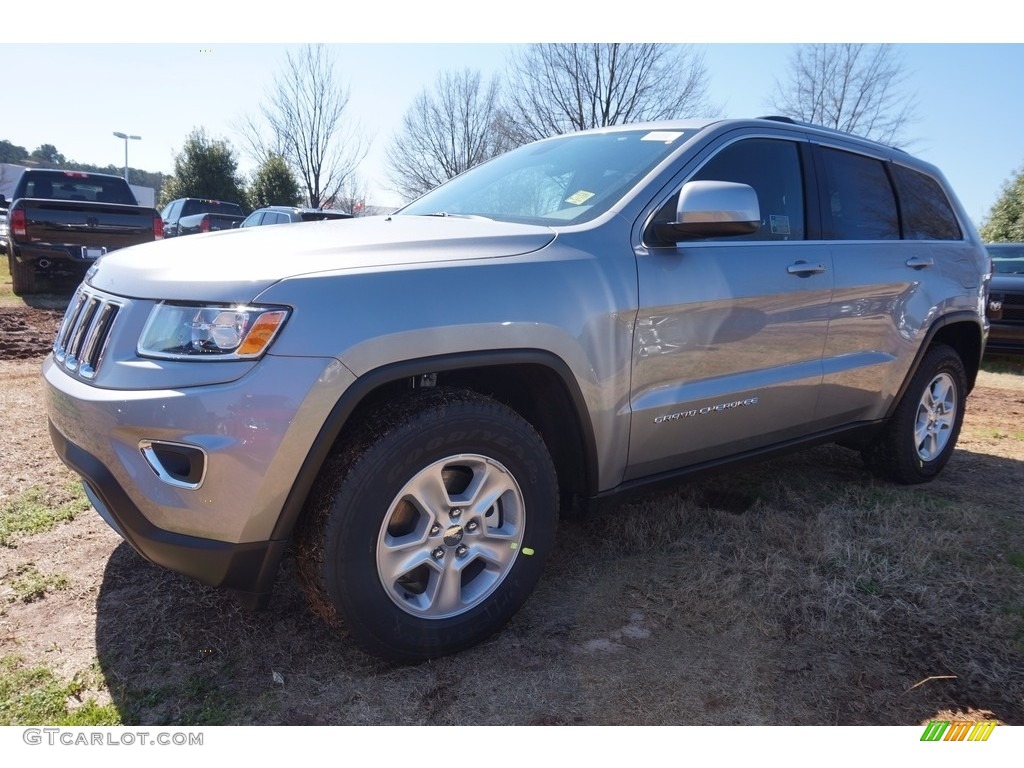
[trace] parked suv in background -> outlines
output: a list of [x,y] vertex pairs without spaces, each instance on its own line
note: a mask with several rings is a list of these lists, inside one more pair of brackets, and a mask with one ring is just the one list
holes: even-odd
[[460,175],[393,215],[303,227],[259,227],[174,240],[106,256],[87,277],[66,315],[44,368],[53,443],[63,460],[80,474],[97,511],[147,559],[261,601],[268,598],[285,548],[296,538],[300,572],[315,607],[330,620],[343,619],[355,644],[386,659],[419,660],[464,649],[498,630],[528,598],[552,549],[559,507],[820,442],[837,441],[860,450],[871,470],[904,484],[932,480],[951,456],[983,352],[989,256],[939,170],[901,151],[814,126],[765,119],[674,122],[616,127],[557,137],[519,148]]
[[283,206],[269,206],[252,212],[241,224],[241,228],[289,223],[335,219],[345,219],[352,218],[352,215],[341,211]]

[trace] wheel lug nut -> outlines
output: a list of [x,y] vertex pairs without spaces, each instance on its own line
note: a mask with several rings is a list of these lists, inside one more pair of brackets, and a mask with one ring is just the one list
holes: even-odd
[[458,520],[461,516],[462,510],[458,508],[453,508],[450,512],[450,517],[453,521]]
[[438,535],[441,531],[440,525],[435,523],[431,526],[430,531],[430,536],[434,536]]
[[468,548],[464,545],[459,545],[456,549],[456,556],[460,557],[464,557],[468,552]]
[[439,547],[433,550],[432,555],[435,560],[443,560],[444,556],[444,552],[443,548]]
[[472,533],[476,531],[479,527],[477,521],[470,521],[466,526],[466,532]]

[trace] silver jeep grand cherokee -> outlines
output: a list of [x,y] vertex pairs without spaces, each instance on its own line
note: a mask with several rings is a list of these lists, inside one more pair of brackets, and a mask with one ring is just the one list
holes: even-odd
[[71,303],[44,368],[53,443],[62,459],[81,475],[95,508],[144,558],[239,593],[256,605],[268,599],[284,549],[294,538],[311,602],[328,620],[343,620],[361,648],[385,658],[412,661],[463,650],[498,630],[528,598],[552,546],[560,506],[817,442],[836,441],[860,449],[870,469],[901,483],[933,479],[951,456],[986,340],[985,302],[990,261],[970,222],[938,170],[901,151],[786,119],[679,122],[625,126],[561,136],[519,148],[457,177],[392,216],[232,231],[149,244],[108,254],[92,269]]

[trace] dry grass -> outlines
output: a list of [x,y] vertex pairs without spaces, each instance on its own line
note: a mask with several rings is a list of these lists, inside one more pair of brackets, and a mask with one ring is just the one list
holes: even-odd
[[[863,470],[856,455],[839,447],[823,447],[606,509],[581,520],[564,520],[541,587],[510,625],[495,638],[463,654],[414,667],[390,667],[362,655],[312,616],[300,597],[292,561],[287,561],[268,611],[244,612],[226,595],[145,563],[90,513],[43,533],[19,536],[14,549],[0,549],[0,573],[14,574],[30,563],[42,574],[67,574],[69,584],[32,602],[8,601],[0,618],[0,655],[17,654],[29,668],[43,662],[61,680],[77,680],[97,662],[99,671],[82,695],[113,706],[125,724],[915,724],[945,713],[987,713],[1005,723],[1024,724],[1024,442],[1005,427],[1024,410],[1024,377],[1010,371],[988,371],[971,399],[961,445],[942,477],[927,486],[905,488],[877,481]],[[60,489],[65,478],[38,423],[38,363],[8,363],[1,369],[0,410],[16,449],[0,472],[0,498],[40,486]]]

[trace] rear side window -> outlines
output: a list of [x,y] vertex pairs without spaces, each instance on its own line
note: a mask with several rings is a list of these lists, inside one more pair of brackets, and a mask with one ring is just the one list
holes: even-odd
[[799,151],[797,145],[791,141],[768,139],[748,139],[729,145],[709,160],[691,179],[724,181],[748,184],[757,194],[761,217],[761,228],[754,234],[724,238],[730,241],[743,240],[801,240],[805,237],[803,184]]
[[826,224],[825,233],[826,239],[852,240],[899,240],[900,234],[895,196],[882,162],[873,158],[833,149],[821,148],[821,154],[825,169],[826,183],[826,216],[831,213],[831,225]]
[[931,177],[900,165],[892,165],[892,172],[900,199],[903,223],[903,238],[913,240],[962,240],[962,232],[949,200],[938,183]]

